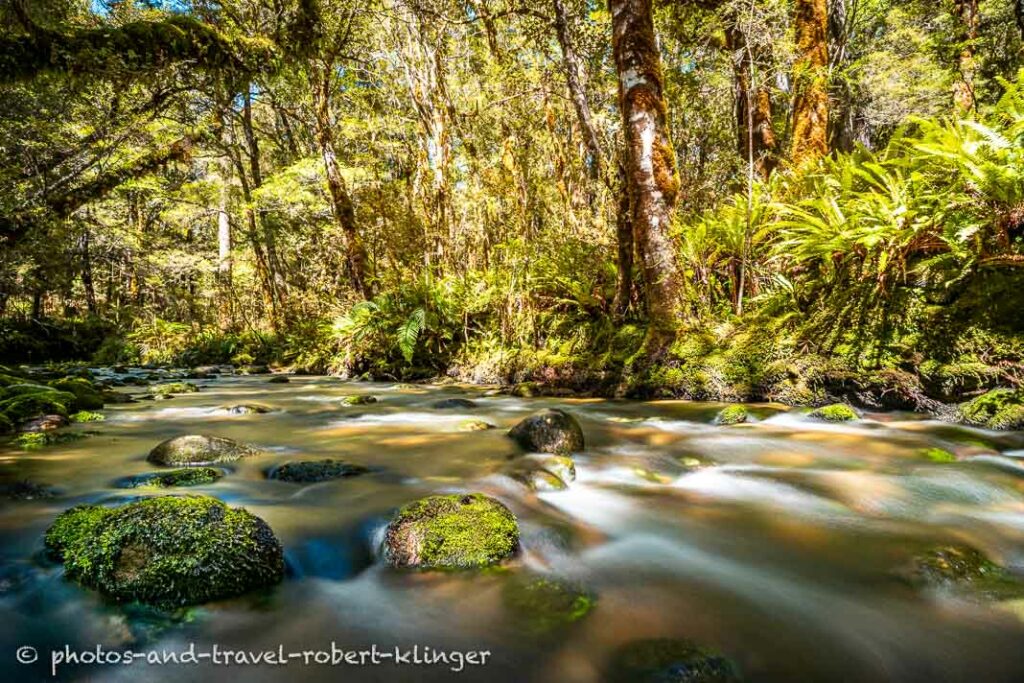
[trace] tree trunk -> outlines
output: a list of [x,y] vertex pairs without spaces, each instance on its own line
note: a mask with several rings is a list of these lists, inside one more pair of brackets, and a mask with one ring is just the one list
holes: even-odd
[[960,77],[954,86],[953,99],[959,110],[964,113],[974,110],[976,106],[976,100],[974,88],[978,68],[977,64],[975,43],[979,37],[980,21],[979,0],[954,0],[954,10],[961,23],[961,49],[958,61]]
[[829,106],[827,90],[828,82],[828,23],[827,0],[796,0],[795,19],[797,50],[794,78],[795,96],[793,112],[793,134],[792,161],[795,166],[800,166],[828,155],[828,130]]
[[353,202],[338,164],[334,143],[330,110],[330,70],[323,65],[311,65],[310,74],[314,107],[315,128],[316,138],[324,161],[328,188],[331,199],[334,218],[342,231],[347,273],[353,288],[365,299],[372,298],[372,291],[366,275],[366,253],[357,228]]
[[619,168],[619,195],[616,216],[617,272],[616,286],[612,309],[614,319],[621,321],[625,318],[633,298],[633,268],[635,248],[632,229],[630,195],[627,189],[625,168],[620,163]]
[[97,305],[95,293],[90,246],[90,233],[87,227],[82,235],[82,264],[81,279],[86,298],[87,308],[91,315],[96,315],[97,311]]
[[651,0],[609,0],[613,31],[613,49],[619,83],[619,101],[624,127],[627,186],[631,204],[631,219],[634,238],[642,268],[649,321],[647,348],[650,355],[660,354],[671,340],[683,307],[683,281],[669,233],[680,185],[674,149],[670,137],[659,51],[654,31]]
[[217,278],[220,290],[220,315],[222,328],[228,328],[233,324],[232,301],[232,285],[233,265],[231,253],[232,243],[230,208],[230,188],[229,181],[230,175],[228,163],[224,163],[221,185],[218,215],[218,263]]
[[581,81],[579,61],[569,31],[568,17],[563,0],[553,0],[555,15],[555,26],[558,40],[562,53],[562,60],[568,87],[589,156],[588,167],[593,178],[600,178],[603,170],[603,155],[587,97]]
[[734,72],[735,106],[738,150],[745,161],[752,160],[758,176],[766,181],[777,166],[777,140],[773,124],[771,94],[767,84],[756,79],[754,54],[745,36],[733,17],[726,31],[726,45],[729,50]]

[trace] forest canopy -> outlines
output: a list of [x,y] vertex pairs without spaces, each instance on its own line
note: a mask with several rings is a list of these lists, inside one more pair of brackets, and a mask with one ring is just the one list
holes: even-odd
[[820,377],[889,385],[898,374],[900,395],[912,404],[1021,380],[1021,308],[1002,295],[1018,291],[1024,239],[1024,4],[1018,0],[611,0],[607,3],[576,0],[4,0],[0,6],[0,352],[9,362],[71,356],[103,362],[191,363],[272,361],[307,370],[411,378],[448,374],[479,381],[533,381],[697,397],[809,400]]

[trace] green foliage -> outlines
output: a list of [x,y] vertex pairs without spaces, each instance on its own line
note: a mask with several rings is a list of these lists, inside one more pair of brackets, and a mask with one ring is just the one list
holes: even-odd
[[811,418],[827,422],[837,423],[854,421],[860,418],[857,412],[850,407],[844,404],[832,404],[812,411],[809,415]]
[[1024,428],[1024,390],[998,389],[986,393],[964,404],[960,408],[961,414],[966,421],[972,424],[998,430],[1018,430]]
[[86,410],[82,410],[74,413],[69,416],[71,422],[78,423],[84,423],[104,421],[105,417],[103,414]]

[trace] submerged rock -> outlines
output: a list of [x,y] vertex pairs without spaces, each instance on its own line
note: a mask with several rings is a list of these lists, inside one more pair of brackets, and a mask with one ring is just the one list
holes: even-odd
[[401,508],[387,527],[385,539],[386,559],[393,567],[443,568],[463,569],[484,567],[500,563],[514,555],[518,548],[519,526],[515,516],[503,503],[482,494],[435,495],[413,502]]
[[935,463],[949,463],[956,462],[957,458],[955,454],[947,450],[936,447],[928,448],[920,450],[921,456]]
[[909,566],[899,573],[913,584],[921,586],[937,586],[947,584],[986,582],[994,579],[1000,581],[1009,578],[1006,572],[977,549],[967,546],[950,545],[932,549],[913,558]]
[[471,409],[477,407],[477,404],[471,400],[463,398],[449,398],[434,402],[431,406],[432,408],[441,410],[460,409]]
[[21,501],[28,500],[50,499],[56,496],[57,492],[54,488],[47,485],[36,483],[26,479],[7,484],[0,485],[0,493],[8,499]]
[[721,410],[715,418],[715,424],[726,426],[741,424],[747,422],[749,415],[747,408],[742,405],[732,405]]
[[290,383],[290,378],[285,375],[275,375],[268,379],[268,383],[279,384]]
[[341,405],[350,406],[364,405],[376,403],[378,399],[371,395],[345,395],[340,398],[339,402]]
[[566,455],[584,450],[584,438],[582,429],[574,417],[560,409],[548,409],[530,416],[518,423],[509,431],[509,435],[526,450],[541,453],[550,453]]
[[1024,390],[998,389],[988,392],[960,406],[960,413],[964,421],[970,424],[996,430],[1024,430]]
[[538,492],[560,490],[567,488],[568,483],[574,481],[576,476],[575,466],[571,457],[543,454],[531,454],[515,458],[509,466],[507,471],[510,477],[524,484],[533,491]]
[[482,420],[464,420],[457,425],[457,430],[461,432],[465,432],[484,431],[494,429],[496,425],[494,425]]
[[166,440],[152,449],[147,457],[148,462],[165,466],[198,466],[229,462],[259,454],[258,450],[225,438],[205,435],[185,435]]
[[595,596],[574,584],[553,578],[530,576],[516,576],[509,580],[503,590],[503,602],[519,621],[523,623],[528,631],[536,635],[548,635],[584,618],[593,608],[596,602]]
[[369,472],[369,469],[364,466],[331,459],[323,459],[325,460],[292,462],[270,469],[267,473],[267,478],[281,481],[297,483],[315,483],[335,479],[355,476]]
[[827,422],[837,423],[853,421],[859,419],[859,415],[854,409],[847,405],[843,404],[833,404],[816,409],[809,413],[809,418]]
[[150,473],[129,478],[122,481],[119,485],[124,488],[133,488],[146,487],[163,488],[197,486],[214,483],[224,476],[224,471],[208,467],[188,467],[162,472]]
[[86,505],[73,508],[61,514],[46,533],[45,544],[50,556],[63,561],[67,577],[120,601],[133,601],[169,607],[197,604],[237,595],[281,582],[284,572],[282,547],[269,526],[263,520],[240,508],[231,508],[214,498],[162,496],[134,502],[115,509]]
[[270,408],[257,404],[240,404],[236,405],[226,406],[222,409],[230,414],[235,415],[241,415],[264,414],[270,412]]
[[152,393],[156,396],[167,396],[175,394],[190,393],[198,392],[199,388],[196,384],[188,382],[173,382],[169,383],[152,386]]
[[617,650],[612,656],[608,679],[613,683],[738,683],[741,679],[734,663],[714,651],[687,640],[663,639],[649,639],[628,643]]

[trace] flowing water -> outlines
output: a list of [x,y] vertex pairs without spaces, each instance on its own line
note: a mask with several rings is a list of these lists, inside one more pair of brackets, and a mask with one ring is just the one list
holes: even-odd
[[[41,680],[50,666],[19,666],[13,661],[16,646],[33,645],[47,662],[51,648],[132,648],[140,650],[219,646],[230,649],[302,651],[338,647],[420,645],[442,650],[490,650],[488,663],[454,674],[444,665],[409,667],[264,666],[215,670],[209,666],[82,666],[61,668],[61,680],[208,680],[211,676],[244,675],[245,680],[450,680],[585,682],[601,680],[610,653],[627,641],[651,637],[690,638],[725,653],[754,681],[1024,681],[1024,612],[1019,603],[974,599],[954,590],[913,588],[899,574],[917,552],[941,543],[973,544],[1010,570],[1024,570],[1024,438],[956,427],[905,414],[868,414],[863,421],[842,426],[817,423],[779,406],[760,406],[751,425],[715,427],[716,404],[512,398],[473,388],[352,383],[324,377],[293,377],[289,384],[268,384],[265,377],[226,377],[205,382],[201,393],[107,408],[105,422],[72,427],[97,432],[88,438],[34,452],[0,450],[0,476],[55,484],[62,495],[48,500],[0,502],[0,657],[3,680]],[[59,511],[80,503],[114,504],[152,493],[116,487],[120,478],[152,471],[144,456],[159,441],[188,432],[218,435],[260,446],[267,454],[235,463],[219,483],[179,491],[208,494],[251,511],[269,522],[285,548],[289,576],[275,589],[166,616],[114,604],[63,579],[62,569],[42,558],[42,535]],[[398,506],[430,493],[479,490],[500,498],[516,513],[522,530],[522,551],[506,571],[427,573],[389,570],[381,561],[378,548],[386,520]],[[500,473],[517,449],[504,432],[527,414],[553,405],[576,415],[587,438],[586,452],[576,456],[578,479],[564,491],[533,494]],[[508,607],[509,582],[526,573],[558,577],[596,595],[596,605],[584,619],[541,633]],[[265,469],[292,459],[340,458],[375,468],[369,475],[308,485],[266,480]],[[273,409],[265,415],[230,415],[221,406],[254,401]],[[475,399],[474,409],[434,410],[430,403],[457,395]],[[921,454],[930,447],[954,451],[959,463],[932,463]],[[341,407],[338,396],[371,392],[379,403]],[[460,432],[465,419],[484,419],[500,429]],[[691,459],[715,464],[691,471]]]

